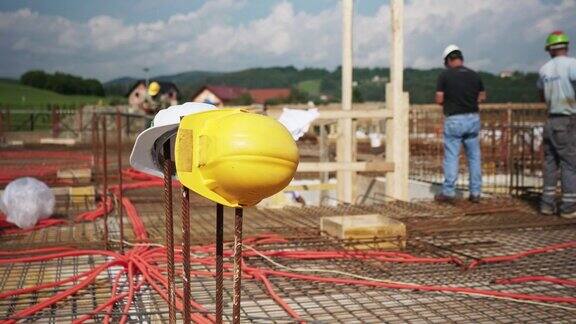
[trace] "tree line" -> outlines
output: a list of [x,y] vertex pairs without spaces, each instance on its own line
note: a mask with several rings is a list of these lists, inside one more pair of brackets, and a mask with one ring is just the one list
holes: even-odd
[[[293,89],[291,98],[291,102],[298,102],[310,100],[318,103],[339,101],[341,94],[341,69],[304,68],[299,69],[292,66],[282,67],[256,68],[230,72],[217,72],[193,71],[159,77],[159,80],[173,82],[179,87],[183,100],[188,100],[200,88],[205,85],[219,85],[238,86],[246,88],[262,88],[285,87]],[[488,72],[479,72],[482,78],[488,94],[488,102],[535,102],[539,99],[535,84],[538,77],[536,73],[517,72],[506,78]],[[380,67],[368,68],[362,68],[356,67],[353,72],[354,85],[353,98],[355,102],[370,101],[385,101],[385,86],[389,79],[389,69]],[[433,103],[437,77],[443,69],[431,69],[425,70],[406,68],[404,78],[404,90],[410,92],[410,102],[418,104]],[[124,95],[134,81],[128,78],[121,78],[104,84],[108,94]],[[249,102],[249,98],[242,98],[242,102]]]
[[25,73],[20,77],[20,82],[21,84],[37,88],[44,89],[67,95],[85,95],[104,96],[105,94],[104,88],[101,82],[95,79],[86,79],[73,75],[60,72],[55,72],[53,75],[41,70],[33,70]]

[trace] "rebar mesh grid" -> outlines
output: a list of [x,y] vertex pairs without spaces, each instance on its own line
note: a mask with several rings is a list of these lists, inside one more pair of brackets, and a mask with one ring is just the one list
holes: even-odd
[[[538,216],[530,204],[508,198],[496,198],[477,205],[465,203],[454,205],[440,205],[428,202],[406,203],[398,202],[366,206],[315,207],[272,209],[246,209],[244,231],[246,237],[267,233],[277,233],[289,240],[285,243],[258,245],[260,251],[353,251],[358,242],[339,240],[321,235],[318,225],[322,216],[380,213],[400,219],[408,225],[410,235],[406,251],[418,256],[435,257],[456,256],[468,262],[483,257],[508,254],[574,239],[576,235],[576,223],[557,218]],[[576,313],[572,310],[491,298],[447,293],[390,289],[325,283],[271,276],[269,280],[275,292],[306,321],[322,323],[364,322],[369,323],[432,322],[568,322],[574,319]],[[556,296],[576,296],[576,288],[539,282],[507,285],[493,283],[497,279],[529,275],[544,275],[576,280],[576,260],[573,250],[563,250],[552,253],[536,255],[514,262],[485,264],[466,272],[452,264],[403,264],[356,260],[288,260],[274,257],[275,262],[291,267],[336,270],[367,277],[428,285],[454,286]],[[37,263],[0,265],[0,291],[49,282],[80,273],[107,261],[105,257],[76,257]],[[26,320],[52,323],[69,322],[85,314],[109,297],[116,270],[112,268],[97,278],[96,283],[51,308]],[[242,322],[261,323],[295,323],[286,311],[270,298],[263,283],[255,279],[243,278]],[[132,200],[144,222],[152,243],[164,243],[163,208],[159,187],[125,192],[127,197]],[[65,243],[82,243],[83,237],[58,238],[48,233],[88,232],[101,233],[103,224],[98,222],[73,225],[89,227],[81,229],[64,226],[43,229],[22,237],[22,242],[15,240],[5,241],[2,248],[9,249]],[[130,322],[168,323],[168,304],[150,287],[145,285],[135,297],[135,301],[129,311]],[[191,241],[197,245],[212,244],[215,237],[215,207],[193,194],[191,200]],[[215,312],[215,282],[212,277],[192,275],[192,299],[206,307],[209,312]],[[18,310],[34,304],[48,295],[58,293],[63,288],[54,288],[42,294],[25,294],[18,297],[0,300],[0,320],[9,317]],[[224,276],[224,321],[231,321],[232,297],[232,279]],[[275,265],[258,256],[245,258],[247,266],[276,269]],[[233,210],[225,209],[225,241],[231,241],[233,230]],[[124,305],[120,301],[111,310],[113,322],[117,322],[122,315]],[[103,248],[102,238],[97,235],[83,246]],[[114,212],[109,218],[110,234],[114,238],[118,230]],[[192,264],[192,271],[215,271],[213,266]],[[134,241],[133,231],[127,226],[126,240]],[[183,289],[181,275],[176,275],[176,288]],[[176,273],[181,274],[183,264],[176,262]],[[124,291],[127,279],[124,275],[119,290]],[[93,322],[100,322],[104,319],[102,314],[93,317]],[[174,199],[175,214],[179,213],[179,203]],[[176,221],[175,233],[180,233],[180,222]],[[182,316],[178,312],[177,319],[181,322]]]
[[[483,191],[492,193],[521,194],[540,190],[541,184],[541,164],[543,153],[543,126],[546,119],[546,107],[524,104],[522,105],[497,105],[481,108],[480,113],[482,125],[479,136],[482,150]],[[417,106],[410,110],[410,175],[411,179],[440,184],[443,180],[442,162],[443,158],[443,123],[444,117],[440,107]],[[460,162],[460,175],[457,186],[462,189],[467,189],[468,183],[466,160],[462,151]]]

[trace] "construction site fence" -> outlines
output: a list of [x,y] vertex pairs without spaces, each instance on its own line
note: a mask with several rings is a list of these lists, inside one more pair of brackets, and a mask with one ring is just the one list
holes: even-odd
[[[540,192],[542,184],[543,137],[543,128],[547,115],[545,104],[527,104],[495,104],[483,105],[480,110],[481,122],[480,140],[481,144],[483,190],[488,193],[522,195]],[[441,107],[433,105],[413,105],[410,110],[410,179],[441,185],[444,179],[443,172],[443,158],[444,154],[443,131],[444,116]],[[467,190],[469,182],[467,161],[463,147],[460,157],[460,175],[457,183],[458,189]]]
[[[123,131],[125,139],[133,139],[140,131],[148,126],[151,117],[137,112],[133,112],[130,106],[84,106],[80,107],[72,106],[50,105],[45,107],[27,108],[0,107],[0,140],[5,140],[11,132],[27,132],[42,131],[50,133],[50,136],[56,138],[61,137],[74,138],[80,141],[88,141],[91,137],[93,120],[98,115],[114,115],[119,114],[122,119]],[[115,124],[112,118],[108,130],[115,129]]]
[[[507,193],[516,195],[540,191],[542,175],[541,167],[543,154],[542,140],[543,126],[546,119],[546,109],[543,104],[527,103],[509,103],[505,104],[486,104],[481,106],[482,129],[480,134],[482,153],[483,187],[486,192]],[[52,106],[33,108],[20,108],[0,107],[0,141],[5,140],[11,132],[21,132],[42,130],[52,137],[61,137],[74,138],[79,142],[89,143],[92,138],[94,119],[102,120],[100,116],[110,116],[105,124],[108,132],[116,129],[115,119],[111,116],[121,115],[122,141],[133,141],[136,135],[149,125],[151,117],[134,111],[128,106],[86,106],[80,107],[52,105]],[[441,185],[443,179],[443,124],[444,118],[441,107],[437,105],[410,105],[409,129],[410,143],[410,179]],[[383,120],[375,119],[363,119],[356,122],[357,127],[368,132],[385,132]],[[466,159],[462,151],[460,167],[460,177],[457,184],[459,188],[466,189],[468,185],[468,175]],[[353,110],[367,110],[384,109],[386,105],[382,102],[354,104]],[[329,110],[339,110],[339,104],[332,104],[318,108]],[[332,122],[330,134],[336,132],[336,125]],[[383,147],[376,151],[371,154],[382,153]],[[359,144],[360,152],[366,143]]]

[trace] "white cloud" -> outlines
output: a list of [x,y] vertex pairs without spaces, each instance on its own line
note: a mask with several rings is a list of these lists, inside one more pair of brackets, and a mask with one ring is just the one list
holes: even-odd
[[[130,23],[108,16],[96,16],[86,21],[72,21],[62,17],[43,15],[26,9],[10,12],[0,12],[0,70],[4,74],[17,75],[31,68],[60,69],[69,72],[98,77],[105,80],[123,75],[137,75],[143,66],[151,66],[154,74],[174,73],[193,69],[210,70],[234,70],[253,66],[284,65],[334,67],[340,64],[341,13],[338,1],[332,7],[317,13],[310,13],[300,10],[288,1],[278,1],[267,15],[244,23],[238,23],[236,17],[250,9],[251,1],[217,0],[207,2],[195,11],[174,15],[158,21],[142,23]],[[440,54],[448,43],[457,43],[462,47],[468,64],[474,68],[495,71],[511,68],[534,71],[546,58],[543,48],[543,41],[548,32],[555,29],[564,29],[576,39],[576,1],[543,2],[538,0],[462,0],[458,1],[438,0],[415,0],[407,2],[405,10],[405,62],[407,66],[422,68],[438,67],[441,61]],[[388,60],[390,19],[388,5],[383,5],[373,12],[365,15],[355,14],[354,21],[355,66],[387,66]]]

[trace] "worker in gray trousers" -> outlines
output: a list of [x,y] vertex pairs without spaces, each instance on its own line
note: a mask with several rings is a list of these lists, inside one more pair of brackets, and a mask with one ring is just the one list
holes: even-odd
[[575,87],[576,81],[576,59],[567,56],[569,40],[567,35],[560,31],[555,31],[548,36],[546,48],[552,58],[539,71],[538,87],[540,91],[541,99],[546,102],[549,116],[544,128],[543,140],[544,148],[543,183],[543,191],[540,209],[542,214],[553,215],[558,213],[556,202],[556,190],[559,173],[561,181],[562,196],[559,211],[561,217],[568,218],[576,218],[576,91]]

